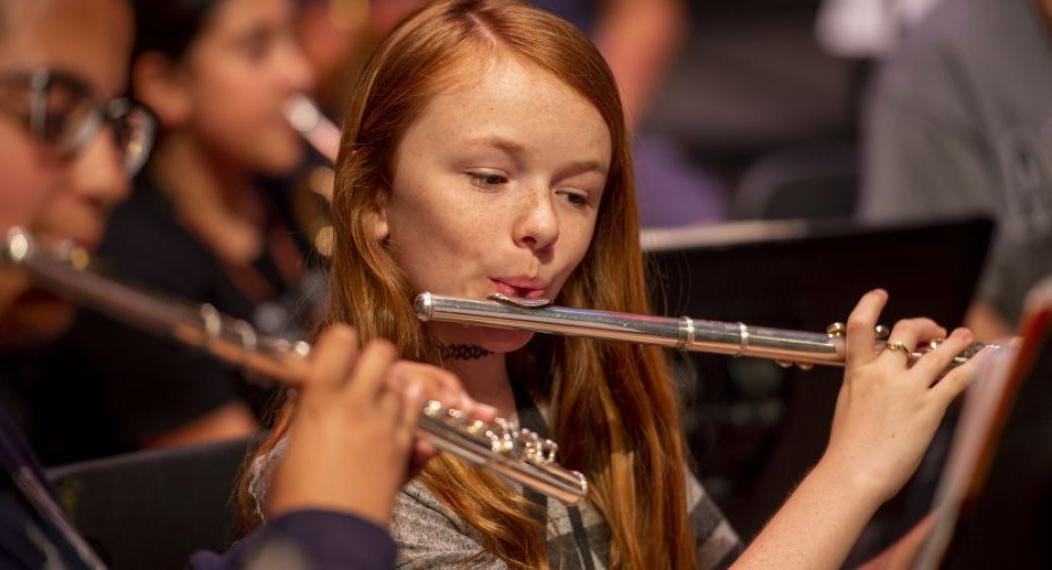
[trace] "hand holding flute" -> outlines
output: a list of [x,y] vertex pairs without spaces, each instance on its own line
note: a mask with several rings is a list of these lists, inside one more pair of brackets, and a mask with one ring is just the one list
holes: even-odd
[[[966,349],[973,337],[969,329],[959,328],[950,333],[928,318],[905,319],[895,324],[885,349],[876,349],[873,328],[888,298],[886,291],[878,290],[869,293],[860,300],[848,322],[847,349],[844,382],[838,397],[828,447],[822,462],[845,474],[850,473],[863,486],[872,488],[881,503],[895,494],[917,467],[949,404],[965,389],[975,373],[979,358],[973,358],[943,374],[957,354]],[[912,349],[934,339],[946,339],[911,365],[904,350],[889,347],[900,346]]]
[[286,451],[277,468],[268,497],[268,519],[299,509],[312,508],[354,512],[384,526],[389,522],[395,495],[407,477],[407,456],[414,450],[414,464],[421,466],[436,450],[423,439],[414,436],[424,401],[430,399],[458,408],[474,419],[492,421],[495,415],[493,408],[476,404],[466,396],[455,377],[439,368],[397,360],[395,348],[385,341],[372,341],[359,350],[357,336],[349,326],[333,325],[320,335],[308,359],[302,362],[299,388]]
[[[974,343],[968,329],[957,329],[951,334],[928,318],[900,320],[890,332],[876,324],[889,295],[877,289],[862,297],[845,326],[839,324],[825,333],[811,333],[682,318],[678,319],[550,306],[546,300],[524,300],[494,295],[488,302],[422,293],[414,305],[419,319],[501,327],[610,341],[647,343],[685,350],[768,358],[807,366],[817,364],[845,366],[844,381],[838,397],[829,444],[821,460],[738,563],[743,566],[769,567],[775,559],[779,567],[836,567],[844,558],[853,540],[838,540],[835,535],[856,537],[878,506],[896,493],[917,467],[951,401],[965,389],[974,373],[983,350],[1003,347]],[[828,529],[804,541],[815,548],[799,549],[802,529]]]
[[[93,263],[88,253],[74,246],[63,252],[51,252],[38,247],[32,236],[19,228],[10,230],[0,254],[0,261],[28,270],[37,284],[78,303],[95,309],[136,326],[200,349],[224,361],[241,366],[251,373],[274,379],[296,387],[309,384],[315,377],[314,367],[325,366],[328,357],[318,361],[310,344],[303,341],[291,342],[259,334],[247,323],[222,315],[210,305],[196,305],[146,292],[109,279],[91,270]],[[491,407],[478,405],[468,397],[455,376],[436,367],[419,363],[399,362],[397,374],[387,375],[389,385],[399,390],[407,389],[415,382],[428,398],[419,421],[419,430],[425,437],[417,440],[414,463],[418,468],[436,450],[450,452],[471,463],[492,470],[499,475],[570,504],[578,502],[587,494],[587,483],[582,474],[559,467],[555,457],[556,444],[494,417]],[[352,344],[344,349],[352,353],[356,347]]]
[[[858,535],[880,505],[898,492],[918,466],[949,404],[966,388],[975,372],[981,353],[943,374],[955,357],[969,346],[972,334],[966,329],[957,329],[947,337],[946,330],[927,318],[904,319],[894,325],[884,349],[877,348],[875,326],[889,295],[879,289],[865,294],[848,318],[844,380],[838,396],[828,445],[821,459],[737,562],[735,567],[768,567],[776,556],[782,568],[832,568],[841,565],[854,541],[837,538]],[[935,349],[925,353],[911,365],[913,350],[927,341],[945,338]],[[809,544],[808,548],[797,547],[803,540]]]

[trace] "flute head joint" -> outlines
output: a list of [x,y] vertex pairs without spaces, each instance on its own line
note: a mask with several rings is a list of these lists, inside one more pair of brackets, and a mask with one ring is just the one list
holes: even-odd
[[432,316],[434,307],[434,302],[432,294],[429,292],[418,294],[414,301],[414,311],[418,319],[424,322],[426,322],[430,320]]

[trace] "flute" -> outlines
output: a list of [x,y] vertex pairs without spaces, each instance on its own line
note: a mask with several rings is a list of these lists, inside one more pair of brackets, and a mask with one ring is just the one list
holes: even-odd
[[[414,307],[417,317],[423,321],[450,322],[522,330],[542,333],[657,345],[681,350],[772,359],[784,367],[795,365],[806,370],[817,364],[843,366],[846,352],[846,326],[842,323],[832,323],[825,333],[807,332],[688,318],[671,318],[554,306],[546,299],[523,299],[508,297],[498,293],[484,301],[437,295],[427,292],[416,296]],[[952,360],[951,367],[961,365],[985,347],[1002,348],[998,345],[973,342]],[[933,340],[908,354],[911,363],[937,347],[939,340]],[[880,325],[877,329],[879,350],[886,344],[888,329]]]
[[336,163],[340,142],[340,129],[327,118],[312,100],[304,95],[295,95],[287,101],[284,110],[285,116],[291,126],[305,139],[311,144],[313,148],[330,161]]
[[[309,355],[312,346],[304,341],[291,342],[259,334],[247,322],[226,317],[209,304],[197,305],[140,290],[107,278],[92,270],[92,259],[85,250],[71,246],[57,252],[46,251],[37,246],[30,234],[16,227],[8,233],[0,258],[3,264],[24,268],[37,284],[75,303],[93,308],[136,327],[152,331],[206,352],[222,360],[287,384],[295,385],[298,380],[290,363]],[[418,429],[436,448],[493,472],[512,482],[523,485],[570,505],[577,505],[587,494],[587,481],[581,473],[561,467],[556,460],[558,444],[500,418],[491,423],[470,419],[462,412],[430,400],[424,407]]]

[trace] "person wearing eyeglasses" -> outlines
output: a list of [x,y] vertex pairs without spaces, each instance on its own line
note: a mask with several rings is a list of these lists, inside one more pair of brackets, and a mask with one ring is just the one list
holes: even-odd
[[[221,312],[246,321],[265,334],[293,340],[309,333],[324,290],[324,279],[305,264],[305,249],[279,206],[264,189],[260,175],[280,176],[295,168],[303,158],[302,142],[282,114],[287,99],[311,86],[313,75],[292,36],[293,4],[290,0],[145,0],[133,2],[139,34],[133,48],[129,77],[130,92],[155,112],[159,130],[154,152],[135,182],[135,192],[116,209],[99,252],[115,273],[162,293],[214,306]],[[67,463],[139,449],[183,445],[247,436],[257,428],[273,392],[253,386],[239,371],[193,354],[169,341],[144,334],[92,311],[81,311],[70,333],[49,348],[39,383],[29,397],[33,417],[31,440],[47,464]],[[123,359],[110,359],[104,348],[116,341],[128,351]],[[57,394],[76,394],[60,412],[53,413]]]
[[[37,67],[7,70],[0,77],[0,111],[7,119],[4,129],[17,128],[28,132],[37,144],[32,148],[21,145],[6,145],[0,156],[0,168],[13,179],[3,186],[11,192],[23,185],[49,189],[33,194],[39,201],[20,200],[27,206],[31,204],[41,212],[30,229],[47,244],[66,239],[90,250],[99,244],[109,210],[128,193],[128,178],[142,166],[153,139],[153,118],[139,105],[120,97],[104,100],[102,89],[62,68]],[[14,298],[4,321],[2,333],[5,341],[28,345],[63,328],[72,316],[71,307],[40,289],[26,288]],[[93,159],[95,154],[107,159],[105,167],[80,167],[83,161]],[[11,210],[11,218],[23,218],[33,210]],[[69,169],[45,168],[70,161]],[[84,60],[107,54],[83,54]],[[119,80],[117,76],[109,78],[111,85]],[[53,223],[61,217],[63,224]],[[113,144],[103,144],[108,138]]]
[[[4,181],[0,188],[4,202],[0,212],[0,230],[15,224],[25,225],[46,244],[69,239],[91,250],[99,243],[108,213],[129,191],[128,177],[140,167],[152,142],[153,121],[143,108],[121,97],[125,72],[104,64],[127,51],[131,33],[115,33],[109,43],[78,46],[63,34],[65,27],[41,25],[50,15],[48,6],[7,0],[0,5],[5,13],[0,22],[0,38],[4,46],[0,60],[0,134],[3,138],[0,166]],[[44,290],[32,286],[23,275],[0,269],[0,345],[26,350],[16,356],[0,356],[0,373],[22,381],[0,383],[0,403],[20,427],[25,428],[32,417],[25,392],[34,358],[25,352],[68,327],[73,314],[72,308]],[[62,16],[66,26],[81,13],[79,9]],[[21,28],[40,30],[33,36]]]
[[[332,326],[318,336],[311,357],[297,370],[300,384],[288,455],[275,474],[274,498],[265,505],[271,523],[222,554],[198,552],[188,566],[197,569],[256,568],[276,563],[285,568],[391,568],[395,549],[387,530],[395,495],[406,476],[411,451],[418,463],[434,451],[413,437],[423,397],[455,403],[473,418],[491,420],[494,412],[467,399],[454,376],[435,368],[399,361],[389,343],[372,342],[359,349],[355,333],[347,326]],[[117,97],[123,90],[133,28],[129,4],[123,0],[0,0],[0,176],[0,232],[17,225],[33,230],[47,246],[69,239],[91,249],[98,241],[108,210],[128,192],[128,179],[142,163],[153,141],[152,122],[139,106]],[[0,411],[0,568],[103,568],[105,564],[68,521],[47,482],[35,456],[5,409]],[[42,340],[58,331],[63,319],[26,319],[34,310],[68,316],[68,306],[31,285],[26,275],[0,264],[0,389],[19,380],[13,366],[33,368],[24,349],[30,340]],[[120,358],[122,346],[109,346],[110,357]]]

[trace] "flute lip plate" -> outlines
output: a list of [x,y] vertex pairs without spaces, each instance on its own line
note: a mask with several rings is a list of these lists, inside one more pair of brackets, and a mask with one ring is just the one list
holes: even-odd
[[504,304],[515,306],[522,308],[537,309],[551,305],[552,301],[548,299],[528,299],[508,296],[501,293],[493,293],[488,296],[489,300],[495,301]]
[[[548,299],[527,299],[507,296],[499,293],[493,293],[488,296],[489,300],[505,305],[528,309],[538,309],[546,307],[552,304],[552,301]],[[435,300],[433,294],[429,292],[423,292],[416,296],[414,300],[414,311],[417,317],[422,321],[426,322],[432,320],[434,311]]]

